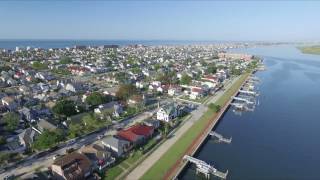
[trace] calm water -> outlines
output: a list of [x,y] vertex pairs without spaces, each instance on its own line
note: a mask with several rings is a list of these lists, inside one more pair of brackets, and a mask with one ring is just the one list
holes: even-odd
[[[320,135],[320,120],[319,116],[320,90],[320,56],[302,54],[293,47],[287,46],[272,47],[237,50],[239,52],[246,52],[263,56],[268,69],[267,71],[259,72],[256,75],[263,81],[258,87],[260,94],[259,98],[260,104],[254,112],[249,112],[245,113],[240,116],[234,114],[230,108],[216,129],[216,131],[228,137],[233,136],[232,144],[215,144],[212,140],[208,140],[200,150],[196,157],[214,165],[220,170],[224,171],[228,168],[229,172],[228,179],[320,179],[319,163],[320,161],[320,143],[319,139]],[[189,166],[181,176],[181,179],[203,179],[195,174],[195,167]]]

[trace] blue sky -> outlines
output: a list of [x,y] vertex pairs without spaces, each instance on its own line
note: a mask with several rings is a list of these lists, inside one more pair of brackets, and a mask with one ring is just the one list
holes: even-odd
[[45,2],[39,1],[0,1],[0,15],[1,19],[0,34],[0,39],[121,39],[144,40],[262,40],[275,41],[320,40],[320,2],[312,1],[243,1],[151,1],[96,1],[86,1],[82,0],[66,2],[62,1],[46,0]]

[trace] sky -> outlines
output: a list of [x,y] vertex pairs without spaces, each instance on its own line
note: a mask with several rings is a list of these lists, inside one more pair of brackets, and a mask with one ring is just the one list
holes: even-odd
[[82,39],[125,40],[204,40],[249,41],[320,41],[320,1],[268,1],[259,0],[243,1],[236,0],[220,1],[216,0],[204,1],[189,0],[161,1],[157,0],[143,1],[123,0],[119,1],[99,0],[74,0],[70,1],[54,0],[32,1],[24,0],[16,1],[2,0],[0,4],[0,39]]

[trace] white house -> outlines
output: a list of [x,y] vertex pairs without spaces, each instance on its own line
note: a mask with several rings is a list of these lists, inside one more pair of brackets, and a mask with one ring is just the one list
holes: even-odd
[[178,114],[178,109],[176,105],[174,103],[170,103],[172,104],[169,104],[165,106],[160,108],[157,113],[157,119],[162,121],[169,122],[177,117],[179,113]]

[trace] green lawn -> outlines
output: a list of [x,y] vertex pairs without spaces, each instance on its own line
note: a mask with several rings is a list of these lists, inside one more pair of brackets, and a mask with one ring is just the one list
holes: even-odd
[[123,172],[123,171],[119,166],[115,166],[111,168],[106,170],[104,180],[113,180]]
[[[203,130],[206,126],[212,117],[216,115],[216,114],[213,110],[209,109],[201,118],[201,119],[194,124],[165,154],[143,175],[141,179],[147,180],[154,179],[162,179],[166,173],[184,154],[190,145],[198,136]],[[238,90],[242,83],[246,78],[250,74],[243,74],[240,78],[229,90],[227,90],[225,94],[219,98],[216,104],[223,105],[227,102],[234,93]]]
[[132,165],[134,163],[142,156],[142,152],[140,151],[135,151],[137,152],[133,152],[135,153],[127,159],[125,161],[130,164]]
[[298,48],[302,53],[309,54],[313,54],[320,55],[320,45],[316,45],[318,46],[310,46],[298,47]]

